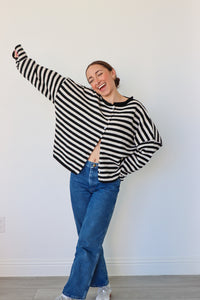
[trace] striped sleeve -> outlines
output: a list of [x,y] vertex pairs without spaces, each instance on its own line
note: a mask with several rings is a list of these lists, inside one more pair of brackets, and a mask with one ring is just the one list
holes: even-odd
[[60,75],[56,72],[42,66],[36,63],[33,59],[29,58],[24,50],[21,45],[17,45],[15,48],[18,54],[18,58],[16,60],[16,64],[17,68],[22,75],[29,81],[44,95],[50,100],[54,102],[58,89],[61,83],[65,78]]
[[122,161],[120,173],[121,181],[129,174],[138,170],[144,166],[149,161],[152,156],[162,145],[162,140],[160,135],[154,123],[153,123],[144,107],[139,105],[136,111],[135,116],[138,125],[137,128],[133,143],[134,145],[133,149],[131,154],[129,155]]

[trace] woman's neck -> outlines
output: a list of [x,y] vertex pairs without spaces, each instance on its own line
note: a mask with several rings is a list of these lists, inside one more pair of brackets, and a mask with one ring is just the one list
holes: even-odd
[[102,97],[108,102],[112,104],[114,104],[116,102],[123,102],[127,100],[128,98],[121,95],[118,91],[117,89],[116,91],[112,91],[114,92],[110,95],[105,97]]

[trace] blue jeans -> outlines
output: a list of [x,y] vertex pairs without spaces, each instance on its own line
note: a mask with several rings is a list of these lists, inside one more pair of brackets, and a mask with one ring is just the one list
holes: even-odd
[[98,165],[88,161],[78,176],[71,172],[70,185],[71,201],[76,225],[79,237],[76,249],[75,257],[73,263],[69,279],[63,290],[63,294],[71,298],[78,299],[85,299],[90,286],[97,287],[101,287],[106,285],[109,283],[102,245],[112,216],[116,201],[120,186],[120,179],[107,183],[100,182],[98,179]]

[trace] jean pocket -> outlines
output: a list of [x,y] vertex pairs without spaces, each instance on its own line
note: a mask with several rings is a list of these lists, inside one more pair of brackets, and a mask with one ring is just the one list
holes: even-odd
[[121,181],[119,177],[117,180],[111,182],[105,183],[106,187],[106,189],[113,191],[119,191],[120,187],[120,186]]

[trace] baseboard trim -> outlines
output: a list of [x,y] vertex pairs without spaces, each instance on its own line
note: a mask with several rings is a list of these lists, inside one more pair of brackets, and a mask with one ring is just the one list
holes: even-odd
[[[108,270],[110,276],[120,276],[163,275],[200,275],[200,257],[192,257],[184,258],[176,257],[170,258],[114,258],[116,259],[108,258],[106,259]],[[68,276],[71,268],[72,260],[38,260],[34,259],[30,260],[24,259],[19,260],[15,259],[0,259],[0,277],[27,276]]]

